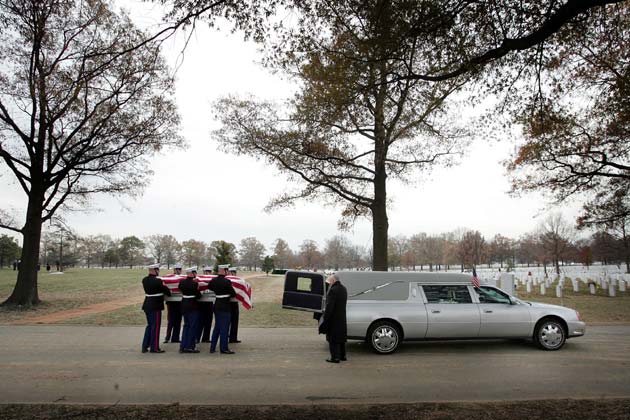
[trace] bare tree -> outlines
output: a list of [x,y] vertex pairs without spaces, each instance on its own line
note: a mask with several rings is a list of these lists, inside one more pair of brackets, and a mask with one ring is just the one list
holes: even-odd
[[326,241],[324,252],[325,262],[326,266],[338,270],[341,268],[348,268],[349,264],[349,257],[351,250],[351,245],[347,238],[341,235],[336,235]]
[[539,236],[542,247],[551,258],[555,268],[557,276],[560,276],[560,263],[564,258],[569,248],[571,240],[574,235],[574,230],[566,221],[560,213],[555,213],[548,216],[542,221],[539,227]]
[[152,235],[146,238],[145,242],[148,246],[149,254],[159,263],[166,263],[168,268],[176,261],[181,246],[175,237],[171,235],[155,234],[157,235]]
[[279,268],[288,268],[291,266],[293,258],[293,253],[290,248],[287,242],[281,238],[277,238],[272,247],[273,249],[273,257],[274,265]]
[[300,246],[300,251],[299,255],[302,261],[302,263],[306,268],[311,269],[316,268],[322,261],[322,255],[319,249],[317,243],[313,240],[307,239],[302,242]]
[[459,243],[459,255],[461,260],[462,268],[467,266],[470,267],[474,267],[480,264],[483,260],[485,256],[487,246],[484,238],[479,231],[469,231],[464,234]]
[[45,0],[41,1],[5,1],[0,3],[0,18],[3,23],[3,41],[0,46],[3,65],[0,70],[0,157],[4,165],[2,169],[11,173],[28,200],[23,225],[0,219],[0,226],[23,234],[22,266],[14,289],[6,304],[27,307],[39,303],[36,267],[38,260],[42,223],[53,218],[59,210],[86,203],[96,193],[138,193],[151,172],[148,158],[165,146],[180,146],[183,140],[175,133],[180,121],[172,98],[173,80],[155,42],[143,42],[149,37],[134,26],[128,16],[114,13],[104,1]]
[[207,244],[201,241],[190,239],[181,243],[181,255],[186,265],[191,266],[201,266],[205,263],[210,263],[203,260],[206,255]]
[[241,240],[238,252],[239,256],[239,263],[246,266],[251,270],[252,266],[255,271],[262,263],[264,253],[266,248],[259,240],[254,237],[248,237]]
[[340,228],[349,227],[358,217],[367,217],[372,223],[373,270],[388,270],[388,235],[389,229],[387,184],[393,180],[408,182],[439,164],[449,164],[465,142],[465,131],[447,115],[448,108],[456,106],[450,96],[467,82],[467,76],[438,83],[427,83],[410,80],[398,80],[393,76],[432,59],[415,53],[416,39],[407,39],[413,12],[410,7],[400,8],[392,2],[380,1],[359,4],[315,2],[307,20],[314,16],[321,30],[289,30],[274,47],[273,66],[295,77],[302,89],[282,108],[273,103],[232,97],[219,101],[216,106],[223,126],[213,134],[226,150],[255,157],[269,162],[295,182],[297,190],[287,192],[272,200],[268,209],[290,205],[297,200],[318,198],[341,208]]

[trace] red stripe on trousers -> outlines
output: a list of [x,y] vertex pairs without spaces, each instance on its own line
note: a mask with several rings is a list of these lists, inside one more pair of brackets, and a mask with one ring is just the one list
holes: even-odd
[[158,317],[159,315],[159,311],[157,311],[155,312],[156,316],[156,322],[155,341],[155,349],[156,351],[159,347],[159,340],[158,336],[159,332],[159,327],[160,329]]

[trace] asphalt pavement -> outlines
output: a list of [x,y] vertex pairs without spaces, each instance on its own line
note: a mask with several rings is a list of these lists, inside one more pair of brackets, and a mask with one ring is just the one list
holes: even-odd
[[586,336],[569,340],[563,349],[553,352],[540,351],[530,343],[505,341],[427,342],[405,344],[396,354],[386,356],[374,355],[364,343],[350,342],[347,347],[349,360],[338,365],[326,363],[327,344],[314,328],[243,328],[239,330],[242,343],[231,345],[236,355],[208,354],[208,344],[200,345],[200,354],[179,354],[177,344],[164,344],[165,354],[141,354],[140,349],[143,327],[33,326],[0,326],[0,403],[51,403],[141,404],[156,403],[207,404],[256,404],[369,403],[388,402],[527,400],[532,399],[630,397],[630,326],[593,326],[588,328]]

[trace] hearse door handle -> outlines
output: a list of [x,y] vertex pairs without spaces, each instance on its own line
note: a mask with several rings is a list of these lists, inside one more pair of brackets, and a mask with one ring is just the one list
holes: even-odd
[[432,310],[432,313],[439,313],[442,311],[438,310]]
[[493,313],[493,311],[491,310],[484,310],[485,313]]

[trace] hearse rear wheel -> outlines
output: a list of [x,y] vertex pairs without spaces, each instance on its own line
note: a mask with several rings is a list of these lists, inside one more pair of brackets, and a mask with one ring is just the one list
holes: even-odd
[[399,346],[401,339],[401,333],[396,325],[389,321],[379,321],[373,324],[368,333],[368,341],[374,351],[379,354],[390,354],[396,351]]

